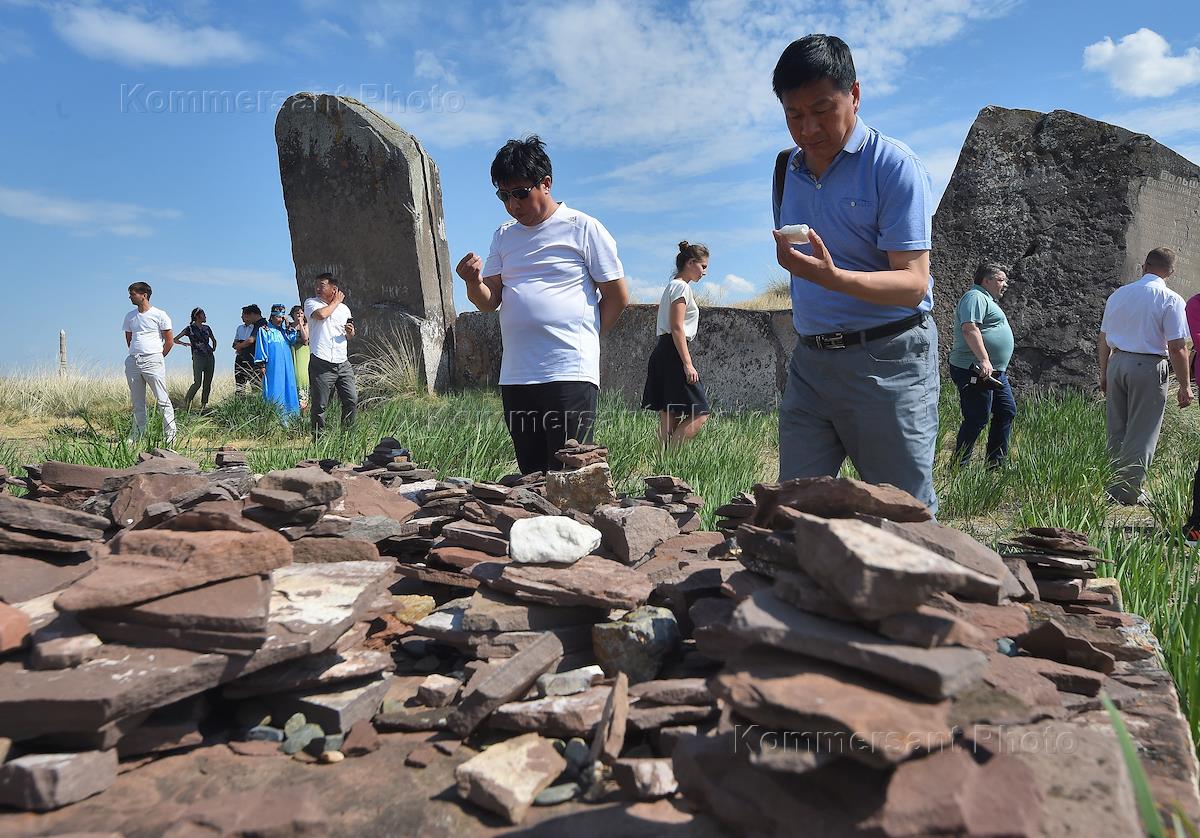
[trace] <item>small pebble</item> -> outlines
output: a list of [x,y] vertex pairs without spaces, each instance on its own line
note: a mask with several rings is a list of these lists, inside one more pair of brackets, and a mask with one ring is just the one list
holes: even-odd
[[251,741],[259,741],[280,742],[284,741],[285,737],[284,731],[277,728],[266,725],[259,725],[252,728],[246,732],[245,739]]
[[330,750],[322,753],[318,760],[322,764],[335,764],[344,760],[345,756],[341,751],[335,750]]
[[572,800],[580,793],[581,787],[578,783],[570,782],[546,788],[535,797],[533,804],[537,806],[554,806]]
[[305,716],[301,713],[296,713],[287,719],[283,727],[284,734],[288,737],[292,736],[296,731],[305,726],[307,722]]

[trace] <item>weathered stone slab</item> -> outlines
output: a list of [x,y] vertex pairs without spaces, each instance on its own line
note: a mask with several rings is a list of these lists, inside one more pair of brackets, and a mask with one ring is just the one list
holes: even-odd
[[589,761],[610,764],[618,758],[624,745],[629,711],[629,682],[627,674],[620,672],[617,676],[607,698],[600,722],[592,739],[589,754]]
[[331,689],[327,687],[320,690],[307,691],[291,695],[275,695],[263,699],[271,709],[273,717],[287,717],[296,713],[302,713],[308,723],[318,725],[327,734],[349,731],[354,724],[371,719],[378,712],[390,685],[391,675],[384,673],[364,683],[359,682],[349,685],[336,685]]
[[928,521],[932,517],[925,505],[906,492],[889,484],[871,484],[848,478],[818,477],[793,479],[779,484],[757,484],[752,488],[758,504],[753,523],[761,527],[786,526],[785,522],[777,523],[776,510],[783,505],[808,514],[826,518],[853,518],[860,513],[897,521]]
[[80,612],[79,618],[86,626],[89,621],[110,621],[201,630],[236,632],[265,632],[272,590],[271,578],[266,575],[252,575],[216,582],[179,593],[133,605]]
[[31,754],[11,760],[0,766],[0,804],[29,811],[50,811],[90,797],[105,790],[117,780],[117,754],[115,750],[63,754]]
[[547,736],[564,738],[590,736],[595,728],[601,721],[611,688],[607,686],[593,686],[583,692],[567,696],[551,696],[532,700],[509,702],[497,708],[488,721],[489,728],[516,731],[535,731]]
[[998,583],[944,557],[858,520],[826,520],[802,513],[793,514],[797,555],[800,566],[826,590],[836,595],[861,617],[870,620],[912,610],[938,592],[962,587],[967,579],[978,585],[993,584],[998,595]]
[[1000,597],[1021,595],[1020,585],[998,553],[960,530],[931,521],[919,522],[898,522],[867,515],[858,515],[858,519],[941,555],[996,582],[979,583],[974,577],[970,577],[959,587],[950,591],[965,598],[996,604]]
[[110,521],[104,517],[48,504],[17,497],[6,492],[0,492],[0,526],[32,533],[46,534],[59,538],[89,540],[101,538]]
[[994,648],[994,644],[984,633],[966,621],[952,614],[929,605],[920,605],[914,611],[895,614],[881,620],[876,628],[880,634],[887,638],[912,645],[927,647],[954,645],[980,649]]
[[387,653],[363,649],[352,649],[341,652],[331,649],[326,651],[278,664],[239,678],[223,688],[224,697],[236,700],[265,694],[316,689],[328,690],[331,685],[370,677],[394,669],[393,659]]
[[71,615],[61,612],[49,623],[40,627],[33,635],[27,664],[30,669],[62,669],[79,665],[90,659],[102,644],[100,638],[87,630]]
[[458,521],[445,525],[441,534],[446,545],[481,551],[496,556],[507,556],[509,544],[507,540],[498,528],[490,525],[475,523],[468,521]]
[[837,663],[866,672],[888,682],[911,690],[919,695],[934,698],[951,696],[979,681],[987,661],[980,651],[955,647],[927,649],[895,643],[851,624],[832,621],[796,610],[780,600],[771,591],[760,591],[741,603],[731,619],[730,628],[735,635],[746,641],[755,642]]
[[630,687],[630,696],[636,699],[641,704],[676,705],[701,705],[714,699],[705,678],[679,678],[647,681]]
[[273,586],[266,642],[244,666],[242,673],[247,674],[279,662],[319,652],[329,647],[366,612],[384,590],[390,578],[390,569],[387,563],[369,561],[328,564],[293,565],[275,570],[272,574]]
[[1047,721],[1034,724],[998,728],[978,727],[969,732],[974,745],[994,755],[1011,755],[1030,768],[1043,799],[1042,835],[1142,835],[1131,783],[1115,733],[1111,727],[1095,728],[1059,721]]
[[292,542],[294,563],[322,563],[348,561],[371,561],[380,559],[379,551],[374,543],[344,538],[318,538],[304,537]]
[[418,504],[412,499],[385,487],[375,479],[338,474],[336,478],[342,482],[344,494],[330,502],[329,513],[351,518],[356,517],[372,517],[383,516],[401,523],[408,521],[419,509]]
[[275,788],[270,795],[264,795],[261,790],[220,794],[197,801],[180,814],[175,825],[164,834],[164,838],[195,838],[202,835],[241,836],[286,836],[317,835],[327,831],[328,820],[317,799],[306,786]]
[[565,606],[587,606],[601,608],[634,608],[645,603],[653,590],[653,585],[645,574],[600,556],[588,555],[568,567],[485,563],[473,566],[471,576],[495,589],[510,593],[523,601]]
[[1086,639],[1071,635],[1057,620],[1047,620],[1016,640],[1020,648],[1032,655],[1053,660],[1063,663],[1095,670],[1107,674],[1112,672],[1115,664],[1115,659],[1113,655],[1096,647]]
[[550,669],[562,656],[564,651],[560,640],[552,634],[547,633],[540,639],[512,657],[504,664],[486,676],[471,693],[466,694],[447,722],[449,728],[460,738],[465,738],[489,715],[501,705],[525,695],[539,676]]
[[647,506],[623,507],[610,505],[597,507],[593,516],[596,528],[601,532],[605,544],[623,564],[637,565],[647,558],[654,548],[668,539],[679,535],[679,528],[671,514],[662,508]]
[[304,92],[290,97],[277,112],[275,135],[300,297],[310,296],[316,275],[329,270],[347,282],[351,292],[348,302],[356,318],[358,352],[365,352],[372,341],[387,340],[392,332],[415,348],[420,379],[431,390],[442,390],[450,384],[451,363],[448,331],[454,323],[452,264],[446,240],[438,167],[417,139],[360,102],[350,98]]
[[[164,501],[199,490],[207,490],[211,485],[210,477],[200,474],[175,474],[151,473],[147,474],[133,474],[120,481],[121,485],[116,491],[109,508],[109,515],[113,523],[120,527],[128,527],[137,524],[145,515],[148,507],[157,502]],[[108,481],[105,488],[109,488],[114,481]]]
[[0,654],[11,652],[21,648],[29,641],[31,632],[31,622],[29,616],[23,611],[13,606],[0,602]]
[[461,626],[465,631],[539,631],[573,625],[592,624],[603,618],[604,612],[599,609],[580,606],[553,606],[524,603],[517,599],[489,589],[481,589],[472,595],[464,610]]
[[845,667],[822,662],[800,655],[790,655],[759,648],[741,654],[710,682],[717,696],[730,703],[739,714],[770,729],[783,730],[803,741],[809,750],[843,754],[877,767],[898,764],[919,751],[932,751],[951,744],[954,734],[948,722],[949,701],[924,701]]
[[65,556],[57,555],[52,558],[35,558],[22,555],[0,554],[0,602],[16,603],[26,601],[67,587],[95,569],[96,563],[84,552]]
[[111,543],[118,554],[100,562],[96,571],[78,581],[58,596],[54,604],[62,611],[79,611],[122,606],[168,595],[218,581],[268,572],[289,563],[292,557],[291,544],[282,536],[272,532],[244,533],[227,531],[189,532],[162,530],[140,530],[125,533]]
[[1032,770],[1017,758],[1005,755],[996,756],[983,765],[978,765],[967,751],[960,748],[948,748],[924,758],[911,760],[898,767],[890,781],[881,821],[887,835],[999,835],[1035,838],[1041,835],[1041,794]]
[[511,824],[520,824],[539,793],[549,786],[566,767],[566,762],[549,741],[533,732],[496,744],[456,768],[455,776],[460,797],[501,815]]

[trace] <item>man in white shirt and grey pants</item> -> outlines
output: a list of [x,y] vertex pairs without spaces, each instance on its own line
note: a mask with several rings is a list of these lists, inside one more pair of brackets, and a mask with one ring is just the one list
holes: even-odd
[[1144,274],[1140,279],[1116,290],[1106,302],[1098,344],[1099,386],[1106,396],[1108,450],[1114,466],[1114,479],[1107,492],[1113,500],[1126,505],[1143,504],[1148,500],[1141,487],[1156,448],[1167,399],[1169,368],[1173,370],[1179,386],[1178,404],[1181,409],[1192,403],[1187,346],[1188,333],[1184,299],[1164,282],[1173,274],[1177,257],[1174,250],[1162,246],[1149,252],[1142,267]]
[[172,350],[174,343],[171,320],[164,311],[150,304],[152,289],[148,283],[136,282],[128,287],[129,300],[136,308],[126,315],[123,326],[128,349],[125,370],[133,407],[133,425],[131,441],[136,441],[144,435],[147,423],[146,387],[150,387],[162,416],[166,446],[174,444],[177,431],[173,407],[167,392],[165,366],[165,356]]
[[309,370],[311,423],[314,437],[325,429],[325,414],[332,393],[336,388],[341,406],[342,427],[348,427],[356,419],[357,401],[356,379],[353,368],[348,360],[347,343],[355,334],[350,310],[344,303],[345,295],[336,279],[330,273],[323,273],[316,278],[314,296],[304,302],[304,311],[310,325],[310,349]]

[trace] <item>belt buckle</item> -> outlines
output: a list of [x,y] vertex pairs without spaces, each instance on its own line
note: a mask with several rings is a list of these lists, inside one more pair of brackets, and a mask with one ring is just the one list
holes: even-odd
[[845,341],[845,332],[827,333],[826,334],[816,335],[815,340],[818,348],[824,350],[844,349],[847,348]]

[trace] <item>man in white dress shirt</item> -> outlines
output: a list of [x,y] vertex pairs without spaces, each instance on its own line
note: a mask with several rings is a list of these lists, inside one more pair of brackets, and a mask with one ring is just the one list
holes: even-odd
[[490,174],[498,196],[513,219],[496,230],[486,262],[474,253],[468,253],[455,269],[466,283],[468,297],[482,312],[499,309],[503,352],[500,379],[505,421],[512,439],[520,471],[524,474],[561,468],[553,455],[569,438],[591,443],[599,389],[599,337],[614,325],[628,303],[628,290],[614,239],[599,221],[552,198],[552,169],[541,140],[532,135],[524,140],[511,140],[495,155]]
[[1107,438],[1109,454],[1114,466],[1114,478],[1107,491],[1112,499],[1125,505],[1144,504],[1148,499],[1141,488],[1156,447],[1167,400],[1169,372],[1173,370],[1179,386],[1178,404],[1181,409],[1192,403],[1187,347],[1188,331],[1183,297],[1166,286],[1166,279],[1173,274],[1177,257],[1173,249],[1162,247],[1150,251],[1142,267],[1143,277],[1114,291],[1106,302],[1098,343],[1099,385],[1106,398]]
[[135,308],[125,316],[123,326],[128,352],[125,365],[125,370],[133,407],[133,424],[131,441],[136,441],[144,435],[147,423],[146,387],[149,387],[162,414],[165,442],[168,447],[174,443],[177,431],[173,407],[167,392],[165,365],[165,357],[171,350],[174,344],[171,319],[164,311],[149,304],[153,289],[146,282],[135,282],[128,287],[128,295]]

